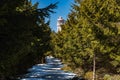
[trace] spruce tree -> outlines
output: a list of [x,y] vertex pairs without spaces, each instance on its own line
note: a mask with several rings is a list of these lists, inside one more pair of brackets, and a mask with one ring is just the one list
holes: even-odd
[[[66,22],[62,27],[62,31],[56,34],[56,38],[55,36],[53,40],[54,46],[54,52],[56,56],[60,57],[71,65],[75,67],[79,67],[80,65],[85,71],[92,71],[93,65],[93,59],[95,60],[96,64],[96,69],[97,71],[102,68],[103,68],[108,72],[115,73],[119,73],[120,65],[119,66],[120,60],[119,56],[120,57],[119,53],[120,47],[119,49],[120,37],[120,31],[119,27],[120,17],[120,6],[117,0],[75,0],[75,2],[72,6],[73,9],[72,10],[68,17],[67,21]],[[95,71],[95,66],[94,69]]]
[[[14,77],[19,74],[23,74],[27,69],[28,68],[32,66],[33,64],[38,63],[38,57],[40,62],[41,60],[40,56],[41,57],[43,57],[44,53],[48,50],[49,50],[50,32],[49,24],[45,22],[45,18],[49,18],[51,12],[52,14],[53,12],[53,10],[56,6],[56,4],[51,4],[44,8],[40,9],[38,7],[38,3],[34,4],[34,5],[28,0],[1,0],[0,5],[0,79],[3,80],[11,80],[8,78]],[[9,79],[6,79],[7,78]]]

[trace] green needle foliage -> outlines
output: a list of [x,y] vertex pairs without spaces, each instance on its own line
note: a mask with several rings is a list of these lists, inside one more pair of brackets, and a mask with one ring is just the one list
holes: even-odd
[[54,49],[53,51],[55,56],[62,58],[66,63],[70,63],[70,65],[74,68],[81,67],[86,71],[91,71],[93,66],[93,55],[95,55],[96,65],[96,69],[98,70],[102,68],[106,69],[107,72],[115,73],[119,73],[120,71],[120,28],[120,4],[119,0],[75,0],[75,2],[72,6],[73,10],[72,8],[70,15],[69,13],[68,18],[66,22],[62,27],[62,31],[57,33],[53,35],[53,39],[52,41]]
[[[45,19],[45,18],[49,18],[50,14],[50,13],[54,13],[52,9],[56,8],[56,4],[51,4],[48,6],[44,8],[40,9],[38,9],[38,3],[34,4],[34,5],[28,0],[1,0],[0,3],[0,79],[5,80],[11,80],[6,78],[9,78],[16,75],[21,74],[26,71],[28,67],[30,67],[34,64],[42,61],[42,57],[44,57],[44,53],[50,49],[49,45],[50,37],[50,33],[51,31],[49,27],[49,20],[46,24]],[[38,60],[39,57],[39,62]]]

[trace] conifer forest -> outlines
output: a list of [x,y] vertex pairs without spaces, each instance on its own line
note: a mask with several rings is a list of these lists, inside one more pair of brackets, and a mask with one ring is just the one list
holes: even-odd
[[71,71],[75,73],[79,76],[83,77],[87,80],[120,80],[120,0],[74,0],[74,2],[71,7],[72,7],[72,9],[68,15],[68,17],[64,24],[61,26],[62,30],[58,32],[52,31],[49,25],[51,21],[49,19],[51,14],[55,14],[55,9],[57,9],[57,3],[52,3],[49,5],[43,8],[39,8],[38,5],[39,3],[32,4],[31,0],[0,0],[0,80],[13,80],[10,78],[26,73],[26,70],[35,64],[40,63],[44,63],[45,61],[45,56],[51,55],[53,56],[61,59],[63,63],[67,64],[68,66],[63,68],[63,69]]

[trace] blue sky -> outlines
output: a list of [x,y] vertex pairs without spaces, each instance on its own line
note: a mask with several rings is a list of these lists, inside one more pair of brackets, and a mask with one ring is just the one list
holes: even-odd
[[54,3],[59,2],[56,9],[53,10],[57,13],[51,14],[50,22],[51,20],[50,25],[51,29],[55,31],[57,30],[57,24],[56,26],[57,20],[57,18],[60,16],[62,16],[66,21],[68,13],[70,13],[71,6],[74,1],[75,0],[32,0],[33,3],[38,2],[39,2],[39,7],[41,8],[45,7],[51,3]]

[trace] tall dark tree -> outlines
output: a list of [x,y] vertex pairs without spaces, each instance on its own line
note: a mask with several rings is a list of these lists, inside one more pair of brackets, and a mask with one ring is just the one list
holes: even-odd
[[49,37],[50,31],[49,24],[47,23],[45,23],[45,18],[49,18],[51,12],[52,13],[54,12],[52,11],[56,6],[56,4],[51,4],[48,6],[44,8],[40,9],[38,9],[38,3],[34,4],[34,5],[28,0],[12,0],[14,1],[8,0],[1,0],[0,3],[0,79],[6,79],[6,77],[14,76],[16,75],[24,72],[26,68],[30,67],[33,64],[38,61],[34,61],[40,56],[42,57],[45,52],[45,51],[50,50],[45,46],[49,46],[50,35]]

